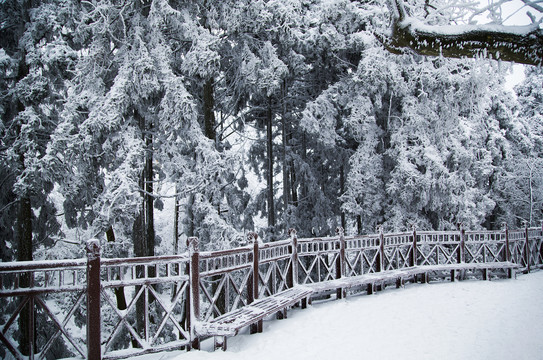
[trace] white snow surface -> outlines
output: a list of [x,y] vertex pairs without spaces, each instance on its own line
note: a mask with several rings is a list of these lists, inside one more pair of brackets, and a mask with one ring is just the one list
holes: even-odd
[[451,283],[409,284],[403,289],[390,289],[371,295],[354,296],[343,300],[328,301],[315,304],[304,310],[299,309],[289,310],[287,320],[270,320],[264,322],[264,333],[251,335],[246,331],[228,340],[228,350],[211,352],[212,340],[203,341],[201,351],[163,353],[138,357],[139,360],[159,359],[164,360],[190,360],[213,359],[221,360],[316,359],[489,359],[543,359],[543,270],[513,279],[490,281],[471,280]]

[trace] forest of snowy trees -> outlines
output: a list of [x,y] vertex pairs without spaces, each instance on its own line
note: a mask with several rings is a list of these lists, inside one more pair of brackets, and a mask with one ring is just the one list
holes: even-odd
[[[412,51],[392,51],[384,37],[394,21],[386,0],[199,0],[195,1],[153,0],[54,1],[5,0],[0,3],[0,260],[29,260],[46,257],[82,257],[84,240],[96,236],[104,241],[107,256],[154,255],[161,242],[174,252],[183,250],[181,238],[197,235],[206,250],[242,245],[247,231],[257,231],[266,241],[285,237],[288,228],[296,228],[299,236],[327,236],[341,225],[351,233],[369,233],[382,224],[386,230],[425,229],[454,229],[459,222],[472,229],[537,224],[543,219],[543,72],[540,67],[526,66],[526,78],[512,93],[503,86],[510,65],[478,56],[427,57]],[[462,1],[412,1],[407,1],[404,8],[438,26],[458,19]],[[157,237],[156,214],[160,211],[174,230],[173,239]],[[175,203],[167,213],[162,210],[165,203]],[[74,238],[74,230],[86,235]]]

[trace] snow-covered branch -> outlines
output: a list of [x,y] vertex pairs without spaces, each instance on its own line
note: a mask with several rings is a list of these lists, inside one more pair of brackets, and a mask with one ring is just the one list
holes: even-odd
[[417,18],[409,16],[405,10],[401,0],[390,0],[389,5],[392,14],[393,22],[391,36],[384,41],[386,48],[395,53],[399,53],[409,49],[421,55],[450,57],[454,58],[471,57],[486,57],[530,65],[543,65],[543,31],[540,20],[525,26],[515,26],[488,24],[484,25],[429,25],[424,23]]

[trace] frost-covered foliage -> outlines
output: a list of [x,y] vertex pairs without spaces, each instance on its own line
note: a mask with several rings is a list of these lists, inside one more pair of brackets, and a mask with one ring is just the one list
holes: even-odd
[[0,105],[2,120],[0,127],[0,166],[4,175],[1,184],[2,199],[0,203],[0,231],[3,239],[0,252],[2,260],[10,260],[13,249],[20,260],[29,259],[27,249],[40,246],[50,247],[59,237],[59,225],[56,219],[56,211],[48,197],[55,183],[46,175],[49,170],[55,171],[47,156],[47,147],[58,122],[58,115],[61,110],[67,82],[73,77],[73,70],[77,55],[70,41],[75,25],[73,14],[74,3],[70,1],[34,4],[16,1],[5,1],[0,8],[1,51],[0,56],[0,90],[2,94]]
[[[367,232],[384,223],[389,229],[402,229],[415,224],[422,228],[448,229],[461,222],[470,227],[498,227],[501,221],[537,221],[540,213],[539,159],[542,147],[540,77],[538,70],[529,71],[526,82],[518,88],[518,102],[501,91],[502,68],[487,61],[430,59],[408,55],[396,56],[384,50],[381,36],[390,29],[390,9],[380,1],[354,2],[346,0],[284,1],[213,0],[188,2],[159,0],[130,2],[65,0],[39,3],[34,9],[17,1],[3,2],[0,59],[2,158],[1,232],[10,240],[15,234],[20,199],[31,199],[33,232],[44,250],[60,239],[55,214],[63,213],[64,226],[85,234],[82,239],[108,234],[108,257],[171,251],[173,244],[155,234],[154,211],[177,200],[181,209],[160,224],[180,221],[177,235],[198,236],[206,250],[235,246],[268,217],[262,238],[275,239],[285,236],[288,227],[297,227],[299,236],[328,235],[339,225]],[[463,1],[404,1],[405,11],[432,26],[464,21],[476,12],[474,4]],[[0,247],[3,259],[13,258],[14,243],[6,241]],[[66,251],[60,243],[49,255],[82,254],[82,248]],[[500,4],[492,3],[481,13],[492,21]],[[175,195],[163,191],[167,188],[175,188]]]
[[543,219],[543,97],[543,74],[540,68],[526,68],[526,79],[515,88],[518,98],[518,117],[507,111],[501,103],[496,104],[495,109],[496,116],[506,130],[505,136],[509,139],[511,144],[508,150],[507,157],[497,182],[499,187],[499,193],[503,200],[500,215],[503,221],[521,226],[525,222],[532,226],[538,226]]
[[[288,228],[296,228],[300,237],[332,235],[339,225],[351,232],[373,232],[379,224],[390,230],[403,230],[414,225],[422,229],[452,229],[460,222],[469,228],[498,228],[504,220],[514,227],[526,221],[535,226],[543,218],[543,87],[541,69],[530,69],[515,98],[503,91],[503,66],[486,60],[429,58],[412,55],[395,55],[384,49],[383,36],[390,32],[391,16],[387,2],[339,0],[242,0],[34,1],[0,0],[0,261],[84,256],[84,240],[101,237],[104,257],[149,256],[186,250],[181,240],[196,235],[203,251],[244,245],[247,231],[257,231],[265,242],[286,237]],[[410,15],[425,19],[429,27],[465,21],[474,4],[463,0],[407,1],[403,4]],[[142,329],[143,307],[136,301],[135,327]],[[38,321],[40,343],[50,328],[41,317]],[[485,10],[491,20],[499,17],[495,2]],[[115,289],[119,309],[126,300],[123,288]],[[59,339],[58,357],[71,357]],[[0,306],[16,307],[15,302],[1,298]],[[119,336],[120,347],[129,346],[127,337]],[[63,309],[66,299],[50,299]],[[161,236],[173,231],[173,239]],[[22,314],[18,322],[27,325]]]
[[[358,221],[359,231],[374,231],[376,225],[383,224],[389,229],[402,230],[413,225],[425,229],[451,229],[462,223],[472,228],[480,226],[500,227],[498,215],[502,206],[496,181],[504,165],[511,139],[504,137],[507,127],[493,111],[499,101],[505,111],[514,111],[511,103],[500,99],[507,98],[496,75],[500,71],[497,66],[484,62],[415,58],[407,56],[393,57],[378,47],[372,47],[364,52],[356,73],[329,88],[306,108],[302,122],[303,127],[318,138],[323,145],[334,149],[350,140],[356,143],[356,150],[350,158],[346,189],[342,196],[344,210]],[[339,123],[337,114],[340,110],[346,114]],[[512,117],[510,126],[518,126],[519,122]]]
[[[225,161],[229,155],[219,153],[212,142],[205,137],[198,120],[197,94],[191,93],[185,76],[217,74],[218,55],[204,57],[207,63],[198,59],[204,50],[213,52],[213,35],[194,21],[189,22],[191,7],[174,8],[165,1],[155,1],[147,9],[136,4],[119,5],[106,3],[84,5],[82,11],[86,23],[79,30],[82,35],[88,34],[85,50],[79,60],[77,71],[80,75],[72,85],[61,123],[55,135],[55,142],[51,147],[51,156],[56,159],[62,158],[66,174],[57,179],[61,186],[69,226],[93,226],[92,235],[103,233],[112,226],[120,237],[137,236],[137,232],[148,230],[135,227],[141,213],[147,226],[152,227],[152,208],[146,207],[146,203],[154,203],[159,196],[149,184],[164,181],[177,183],[180,196],[197,196],[200,200],[192,211],[206,220],[195,226],[214,235],[216,226],[224,232],[227,227],[229,232],[221,238],[221,247],[236,239],[232,225],[222,225],[208,219],[215,212],[208,196],[223,186],[224,174],[235,170],[230,161]],[[177,47],[177,36],[186,37],[193,45],[186,49]],[[105,21],[104,13],[116,20],[112,22]],[[155,244],[154,235],[149,235],[148,243]],[[180,30],[179,35],[172,35],[172,30]],[[207,242],[214,242],[213,236],[209,235]],[[174,59],[182,59],[178,64]]]

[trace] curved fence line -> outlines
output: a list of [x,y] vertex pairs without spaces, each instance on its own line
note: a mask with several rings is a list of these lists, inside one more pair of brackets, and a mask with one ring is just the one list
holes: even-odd
[[292,230],[290,239],[272,243],[261,243],[253,232],[248,235],[251,245],[235,249],[210,252],[199,252],[197,238],[188,239],[188,252],[183,255],[120,259],[101,259],[97,240],[89,242],[87,259],[0,263],[0,305],[3,310],[0,316],[0,358],[8,352],[18,359],[42,359],[52,357],[78,357],[90,359],[114,359],[173,349],[199,347],[199,339],[194,329],[198,323],[208,321],[295,286],[321,283],[327,281],[426,265],[481,264],[507,262],[517,264],[524,273],[543,266],[543,228],[509,229],[498,231],[417,231],[398,233],[345,236],[340,228],[335,237],[298,239]]

